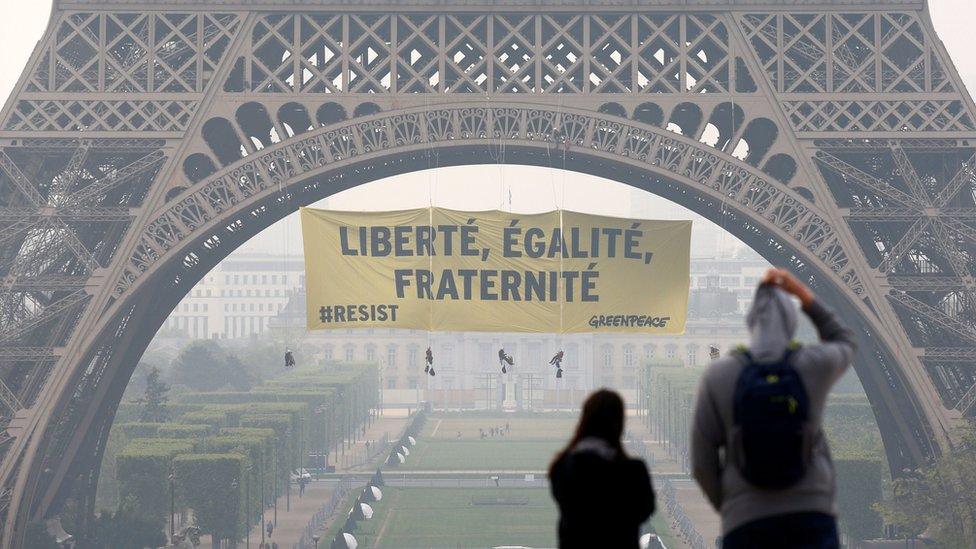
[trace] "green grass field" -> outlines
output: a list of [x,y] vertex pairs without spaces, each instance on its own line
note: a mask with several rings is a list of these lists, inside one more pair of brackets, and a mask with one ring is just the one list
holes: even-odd
[[[376,514],[373,520],[360,523],[356,536],[361,548],[419,549],[424,548],[483,548],[504,545],[523,545],[535,547],[556,547],[556,509],[547,491],[539,489],[456,489],[420,488],[398,489],[387,487],[384,491],[384,499],[374,505]],[[527,505],[474,505],[471,499],[476,497],[528,497]]]
[[400,468],[406,470],[445,471],[546,471],[554,454],[564,443],[560,440],[485,440],[458,441],[421,439],[416,446],[411,449],[411,454]]
[[[556,548],[557,509],[547,490],[526,488],[484,489],[418,488],[399,488],[385,487],[383,500],[373,504],[375,514],[372,520],[360,522],[355,535],[362,548],[431,549],[474,548],[488,548],[503,545],[521,545],[539,548]],[[525,505],[475,505],[473,499],[486,497],[515,499],[528,498]],[[656,515],[653,523],[659,532],[666,531],[665,521]],[[676,547],[671,537],[664,536],[667,547]]]
[[[538,416],[469,416],[435,415],[428,420],[417,446],[411,449],[411,453],[402,469],[408,470],[497,471],[546,471],[554,454],[568,440],[575,425],[575,418],[563,416],[542,417]],[[504,428],[507,422],[510,428],[505,434],[480,439],[479,429]]]
[[474,416],[440,416],[434,415],[427,421],[422,435],[424,439],[447,440],[456,440],[460,431],[462,440],[479,440],[479,429],[483,429],[487,432],[492,427],[504,427],[508,422],[510,429],[504,435],[486,439],[490,441],[499,440],[554,440],[567,441],[575,428],[576,418],[565,416],[488,416],[484,417]]

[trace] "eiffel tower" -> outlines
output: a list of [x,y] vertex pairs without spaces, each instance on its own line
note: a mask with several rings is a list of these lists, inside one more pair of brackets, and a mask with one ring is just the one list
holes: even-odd
[[858,332],[857,372],[874,408],[893,471],[917,465],[949,448],[956,420],[973,413],[976,400],[976,264],[976,131],[974,106],[932,26],[924,0],[455,0],[369,0],[56,0],[48,27],[0,116],[0,422],[0,547],[21,547],[26,523],[60,515],[68,504],[89,513],[109,425],[133,368],[157,329],[183,295],[210,269],[242,243],[298,207],[376,179],[433,167],[501,162],[552,167],[608,177],[672,200],[718,223],[772,262],[789,268],[811,284]]

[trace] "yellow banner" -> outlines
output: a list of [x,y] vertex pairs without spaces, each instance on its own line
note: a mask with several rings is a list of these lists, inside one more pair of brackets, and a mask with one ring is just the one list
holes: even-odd
[[340,212],[302,208],[301,217],[306,264],[307,325],[310,330],[378,327],[447,331],[539,332],[543,333],[616,332],[675,334],[684,332],[688,296],[691,222],[625,219],[562,211],[523,215],[497,211],[467,212],[435,208],[385,212]]

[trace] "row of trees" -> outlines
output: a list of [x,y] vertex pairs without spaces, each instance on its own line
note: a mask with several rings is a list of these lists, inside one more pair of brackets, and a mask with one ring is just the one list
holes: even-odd
[[[154,524],[156,534],[169,526],[171,507],[178,511],[192,510],[197,526],[217,540],[240,540],[249,525],[260,519],[262,506],[288,490],[293,470],[308,467],[310,457],[319,467],[326,464],[329,451],[340,452],[355,436],[378,403],[378,375],[375,366],[359,364],[329,365],[301,368],[243,391],[197,392],[176,395],[171,403],[167,385],[160,378],[158,371],[149,370],[142,399],[121,405],[113,431],[116,441],[103,467],[103,482],[116,479],[118,513],[102,513],[102,517],[122,516],[147,518]],[[113,456],[113,467],[105,467]]]
[[[886,467],[879,434],[870,405],[863,393],[833,394],[825,416],[825,431],[830,444],[836,468],[841,531],[850,539],[856,541],[878,538],[882,533],[882,521],[878,508],[882,501],[883,487]],[[638,392],[642,419],[651,430],[655,438],[663,441],[670,456],[681,464],[686,471],[690,469],[689,440],[694,402],[699,379],[704,372],[703,368],[682,367],[680,362],[673,361],[645,365]]]
[[880,508],[887,523],[895,527],[900,537],[915,538],[924,535],[935,540],[940,547],[972,547],[976,540],[976,424],[971,420],[966,420],[959,433],[955,447],[932,463],[916,471],[904,471],[892,484],[892,497]]

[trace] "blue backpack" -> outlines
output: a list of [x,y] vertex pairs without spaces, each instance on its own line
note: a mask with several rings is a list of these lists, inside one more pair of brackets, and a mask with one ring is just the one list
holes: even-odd
[[757,363],[747,350],[742,352],[745,364],[736,384],[733,403],[733,421],[737,436],[733,436],[738,467],[743,477],[754,486],[765,489],[785,489],[795,484],[804,476],[807,467],[808,441],[809,398],[801,378],[791,362],[794,350],[787,350],[781,361],[763,364]]

